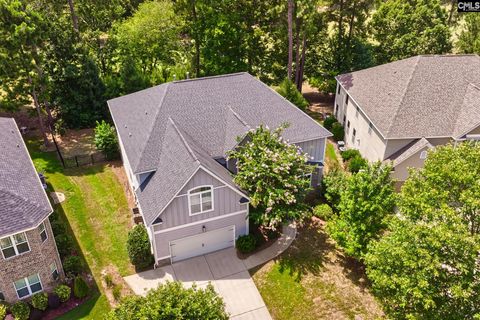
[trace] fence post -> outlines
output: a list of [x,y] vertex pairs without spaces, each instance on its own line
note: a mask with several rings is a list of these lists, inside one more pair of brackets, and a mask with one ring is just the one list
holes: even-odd
[[78,161],[77,156],[75,156],[76,166],[79,167],[79,165]]

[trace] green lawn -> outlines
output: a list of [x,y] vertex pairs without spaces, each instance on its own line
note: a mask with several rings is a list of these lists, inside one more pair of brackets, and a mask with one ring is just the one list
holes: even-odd
[[369,291],[365,276],[360,266],[347,258],[337,249],[319,224],[312,224],[299,229],[297,237],[289,248],[277,259],[251,271],[254,280],[273,318],[277,320],[298,319],[306,320],[315,319],[354,319],[357,315],[364,319],[378,319],[384,317],[381,309]]
[[[65,202],[54,207],[73,234],[76,246],[79,250],[95,279],[98,288],[100,288],[101,271],[109,265],[116,267],[122,276],[133,273],[134,269],[129,262],[126,246],[129,218],[127,201],[122,187],[110,164],[96,165],[64,170],[57,158],[55,153],[40,152],[37,143],[29,142],[29,149],[34,163],[38,170],[46,175],[49,186],[49,192],[53,190],[64,193],[66,198]],[[94,294],[91,300],[64,316],[65,319],[99,319],[99,315],[108,311],[109,305],[104,295]]]
[[325,154],[325,161],[330,170],[330,168],[336,168],[340,167],[340,163],[335,152],[334,146],[331,142],[327,140],[327,142]]

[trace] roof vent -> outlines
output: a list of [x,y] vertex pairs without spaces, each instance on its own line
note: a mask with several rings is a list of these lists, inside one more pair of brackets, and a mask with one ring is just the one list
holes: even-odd
[[127,125],[125,123],[124,127],[127,128]]
[[132,135],[131,131],[130,133],[129,131],[129,137],[133,136]]

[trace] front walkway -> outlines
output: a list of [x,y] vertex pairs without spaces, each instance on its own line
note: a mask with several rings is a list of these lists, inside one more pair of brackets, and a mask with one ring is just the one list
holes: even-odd
[[269,247],[252,255],[244,260],[238,259],[235,248],[230,248],[178,262],[170,265],[125,277],[125,280],[136,294],[145,295],[148,291],[167,281],[181,281],[186,287],[190,287],[194,282],[200,288],[205,288],[210,282],[217,293],[223,297],[226,307],[232,319],[238,320],[255,319],[271,319],[270,315],[261,296],[249,274],[248,270],[269,261],[287,249],[296,236],[296,227],[292,224],[283,227],[283,234],[276,242]]

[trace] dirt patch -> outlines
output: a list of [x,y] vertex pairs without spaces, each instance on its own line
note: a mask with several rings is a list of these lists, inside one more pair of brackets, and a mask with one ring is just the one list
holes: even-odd
[[335,95],[331,94],[320,93],[316,88],[311,87],[308,83],[304,83],[302,87],[302,92],[303,96],[307,99],[310,104],[309,110],[315,112],[322,113],[326,113],[333,114]]
[[57,135],[55,136],[63,155],[66,157],[72,157],[78,155],[87,155],[93,153],[97,151],[95,147],[94,140],[94,128],[87,128],[89,129],[71,130],[67,130],[63,136]]
[[[127,199],[128,206],[130,210],[130,212],[132,208],[136,207],[135,200],[132,189],[131,189],[124,167],[122,161],[119,160],[117,161],[110,162],[110,167],[112,171],[116,176],[124,191]],[[129,226],[131,227],[133,224]]]
[[116,307],[121,299],[122,298],[133,294],[133,292],[120,274],[115,266],[110,265],[101,271],[101,277],[102,275],[101,283],[106,296],[108,301],[112,308]]

